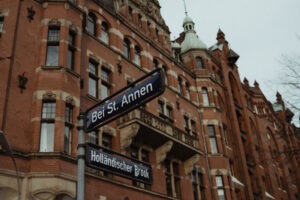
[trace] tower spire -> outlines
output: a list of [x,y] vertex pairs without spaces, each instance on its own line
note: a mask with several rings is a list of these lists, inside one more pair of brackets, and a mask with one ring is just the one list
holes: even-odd
[[185,0],[183,0],[184,5],[185,15],[188,16],[188,14]]

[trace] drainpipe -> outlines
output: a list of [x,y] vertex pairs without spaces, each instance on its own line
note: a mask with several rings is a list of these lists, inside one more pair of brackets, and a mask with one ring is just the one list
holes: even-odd
[[12,50],[11,55],[6,58],[10,60],[10,62],[8,76],[6,87],[6,94],[4,102],[3,116],[1,128],[2,131],[5,132],[6,124],[6,119],[8,103],[9,99],[11,82],[12,78],[13,66],[14,68],[15,53],[17,41],[18,32],[19,28],[20,15],[21,9],[21,4],[23,0],[19,0],[18,8],[17,12],[17,16],[15,25],[15,29],[14,33]]

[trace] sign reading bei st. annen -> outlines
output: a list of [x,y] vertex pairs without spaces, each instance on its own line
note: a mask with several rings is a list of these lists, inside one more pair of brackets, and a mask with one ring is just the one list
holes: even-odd
[[149,101],[163,93],[165,88],[164,71],[160,68],[153,71],[134,82],[129,85],[111,96],[105,99],[91,108],[86,111],[85,120],[85,131],[88,132],[93,130],[125,114],[143,104]]

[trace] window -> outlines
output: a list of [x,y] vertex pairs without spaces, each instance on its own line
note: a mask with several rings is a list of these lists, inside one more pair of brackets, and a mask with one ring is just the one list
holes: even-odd
[[43,102],[42,107],[41,129],[40,136],[40,152],[53,152],[54,150],[54,137],[55,121],[56,103],[54,102]]
[[155,58],[153,61],[153,68],[156,69],[158,68],[159,64],[157,60]]
[[[136,145],[131,145],[130,149],[131,153],[131,157],[137,160],[147,163],[149,163],[149,151],[141,147],[139,147]],[[141,188],[150,189],[150,185],[133,180],[132,183],[133,185]]]
[[46,55],[46,66],[58,66],[59,62],[59,47],[60,35],[60,31],[59,27],[49,27],[48,32],[47,52]]
[[164,119],[170,122],[173,122],[173,109],[171,105],[165,105],[165,103],[164,102],[159,100],[158,103],[158,108],[159,116]]
[[216,178],[216,183],[218,196],[219,200],[226,200],[224,186],[222,176],[218,176],[214,177]]
[[191,130],[193,135],[196,136],[197,134],[196,126],[196,122],[193,120],[191,120]]
[[73,106],[70,104],[66,104],[65,115],[65,124],[64,141],[64,152],[68,154],[71,154],[72,141],[72,137],[73,119]]
[[92,14],[90,13],[88,16],[88,23],[87,28],[88,32],[94,36],[96,36],[96,17]]
[[210,144],[211,149],[211,153],[214,154],[218,153],[218,151],[216,139],[214,127],[213,125],[208,125],[208,133]]
[[207,88],[202,88],[202,94],[203,106],[209,106],[209,101],[208,92]]
[[69,33],[69,38],[68,53],[68,59],[67,68],[71,70],[74,70],[74,66],[75,50],[75,33],[71,31]]
[[100,36],[101,41],[102,41],[107,44],[109,43],[109,38],[108,33],[109,27],[107,23],[106,22],[102,22],[101,27],[101,38]]
[[135,46],[134,53],[135,57],[134,60],[135,64],[140,65],[141,64],[141,60],[140,49],[138,46]]
[[166,116],[171,119],[173,118],[173,108],[171,106],[167,105],[166,108]]
[[199,172],[198,171],[194,166],[194,169],[192,173],[193,192],[194,196],[194,200],[203,200],[207,199],[205,197],[205,187],[203,181],[203,174]]
[[89,81],[88,94],[96,98],[98,97],[98,64],[92,61],[89,61]]
[[3,31],[4,18],[2,15],[0,18],[0,35]]
[[126,57],[124,58],[130,59],[130,42],[128,38],[125,38],[123,42],[123,55]]
[[98,132],[96,131],[92,131],[88,133],[88,142],[94,144],[98,145],[99,143],[99,139]]
[[162,101],[158,101],[158,110],[160,115],[164,115],[164,103]]
[[101,99],[104,99],[110,96],[110,86],[111,88],[110,81],[110,71],[108,69],[104,68],[102,68],[101,75]]
[[187,116],[184,116],[184,127],[187,133],[189,133],[190,132],[189,119]]
[[112,136],[106,133],[103,133],[102,136],[102,145],[103,147],[108,149],[112,149]]
[[178,86],[179,92],[182,96],[183,94],[183,82],[181,78],[179,76],[178,81]]
[[198,69],[204,69],[202,62],[202,58],[200,57],[196,57],[196,64]]
[[186,98],[189,99],[190,99],[190,85],[186,83]]
[[166,170],[165,171],[166,187],[167,191],[167,195],[172,197],[179,198],[181,197],[180,177],[179,174],[179,164],[175,162],[171,162],[171,161],[166,159],[165,162],[165,166]]

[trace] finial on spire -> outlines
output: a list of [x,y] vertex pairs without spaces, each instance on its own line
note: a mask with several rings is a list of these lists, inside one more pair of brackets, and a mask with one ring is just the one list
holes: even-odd
[[183,0],[185,12],[185,15],[188,16],[188,14],[185,0]]

